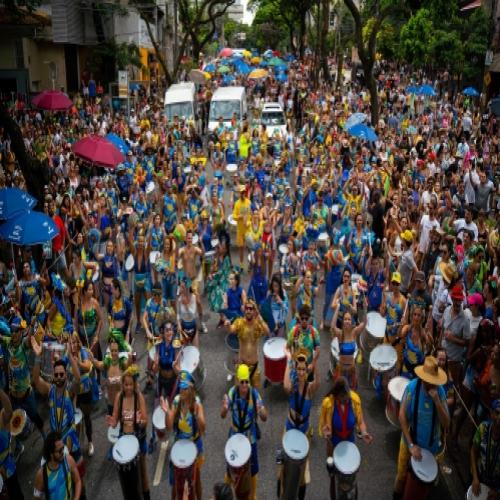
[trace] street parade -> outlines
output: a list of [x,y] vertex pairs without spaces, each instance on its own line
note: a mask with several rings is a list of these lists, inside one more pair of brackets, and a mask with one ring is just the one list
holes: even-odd
[[[377,115],[370,90],[352,58],[327,57],[328,67],[342,75],[317,81],[314,50],[300,55],[278,50],[234,49],[225,46],[213,56],[201,55],[199,66],[183,71],[170,86],[150,85],[127,90],[127,108],[116,109],[105,89],[97,93],[94,78],[83,79],[78,93],[44,89],[32,100],[3,96],[0,129],[0,499],[223,499],[500,499],[500,221],[499,116],[484,91],[453,86],[443,72],[425,73],[378,57],[374,66]],[[32,174],[35,162],[47,175]]]

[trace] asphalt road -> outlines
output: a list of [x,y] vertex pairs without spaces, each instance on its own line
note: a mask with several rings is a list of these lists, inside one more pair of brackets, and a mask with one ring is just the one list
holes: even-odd
[[[207,422],[207,431],[204,438],[205,462],[202,470],[203,498],[208,500],[212,484],[223,479],[225,468],[224,450],[229,424],[227,420],[222,420],[219,415],[221,399],[228,387],[227,375],[223,367],[227,353],[224,342],[225,332],[215,328],[219,316],[211,314],[208,321],[209,333],[201,336],[201,353],[206,372],[206,378],[203,390],[203,401]],[[367,384],[366,361],[360,367],[359,388],[368,429],[375,437],[372,445],[357,442],[363,459],[357,476],[360,499],[392,499],[392,487],[396,469],[396,461],[400,433],[386,421],[383,403],[377,399],[374,389]],[[260,391],[269,412],[269,420],[261,425],[262,437],[259,443],[260,471],[258,485],[258,499],[276,499],[276,476],[275,451],[280,444],[287,408],[287,399],[281,386],[271,386]],[[109,445],[106,437],[107,427],[104,420],[105,404],[102,400],[97,406],[93,415],[95,455],[87,460],[86,485],[89,499],[122,498],[116,467],[106,457]],[[327,376],[329,360],[329,333],[322,332],[321,337],[320,372],[321,384],[313,404],[311,420],[314,424],[315,431],[310,452],[311,482],[307,489],[307,499],[328,499],[328,476],[325,465],[326,454],[324,441],[318,437],[317,428],[321,399],[331,386]],[[38,433],[34,432],[25,444],[26,451],[21,457],[18,470],[26,497],[31,498],[34,473],[40,462],[42,443]],[[161,451],[158,445],[155,452],[147,458],[153,500],[171,498],[167,475],[168,452],[163,464],[159,463]],[[452,498],[442,479],[432,493],[432,499]],[[140,355],[140,364],[145,365],[144,336],[138,335],[136,340],[135,348]],[[147,395],[150,413],[153,403],[153,395],[151,391]],[[156,474],[160,484],[152,485]],[[42,402],[42,411],[47,410]],[[318,301],[318,319],[320,301]]]

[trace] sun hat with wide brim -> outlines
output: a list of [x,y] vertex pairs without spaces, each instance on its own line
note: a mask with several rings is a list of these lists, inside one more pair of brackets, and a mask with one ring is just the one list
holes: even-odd
[[449,283],[451,283],[456,275],[456,267],[451,263],[440,262],[439,267],[439,269],[444,279]]
[[415,374],[423,381],[430,384],[438,386],[439,385],[443,385],[447,382],[448,378],[444,370],[439,367],[438,363],[436,358],[432,356],[427,356],[425,359],[424,364],[419,366],[415,368]]

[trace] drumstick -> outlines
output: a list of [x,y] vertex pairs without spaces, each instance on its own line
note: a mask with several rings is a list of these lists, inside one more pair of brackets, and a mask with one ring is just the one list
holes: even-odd
[[458,398],[466,411],[467,414],[471,420],[477,431],[478,427],[478,426],[475,421],[474,418],[467,407],[467,406],[461,397],[454,383],[452,384],[456,394],[457,394]]

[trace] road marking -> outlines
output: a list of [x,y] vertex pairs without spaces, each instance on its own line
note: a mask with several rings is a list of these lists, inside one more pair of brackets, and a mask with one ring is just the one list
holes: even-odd
[[160,484],[166,456],[166,453],[168,448],[169,440],[161,443],[159,456],[156,467],[155,472],[153,483],[154,488]]

